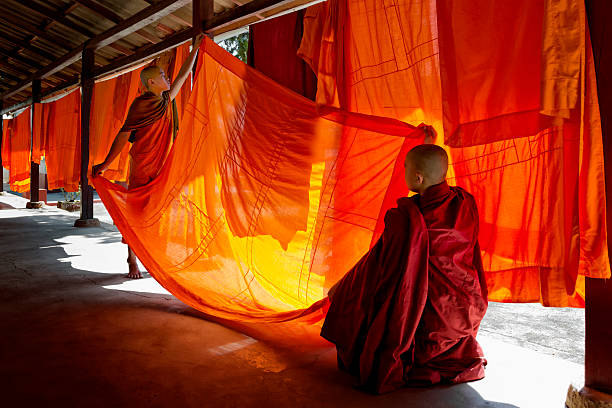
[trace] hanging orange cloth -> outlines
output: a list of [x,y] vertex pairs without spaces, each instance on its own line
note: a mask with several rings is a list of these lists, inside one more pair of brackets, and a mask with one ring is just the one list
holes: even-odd
[[36,103],[34,106],[32,121],[32,161],[40,165],[41,158],[45,156],[46,147],[45,145],[47,137],[49,113],[51,111],[46,106],[46,104]]
[[10,136],[12,132],[12,121],[8,119],[3,119],[2,122],[3,127],[2,140],[1,154],[2,158],[2,162],[1,164],[5,169],[10,170]]
[[480,1],[461,3],[445,0],[437,2],[446,143],[454,147],[451,151],[457,184],[464,186],[478,198],[481,222],[480,240],[491,300],[511,302],[539,302],[548,306],[584,306],[584,277],[610,278],[605,219],[605,192],[602,138],[592,51],[587,29],[584,1],[525,1],[502,4]]
[[9,180],[11,190],[17,192],[22,193],[30,190],[30,172],[31,168],[30,157],[31,138],[30,115],[31,109],[28,107],[17,116],[9,121],[8,127],[10,130],[8,136],[11,140],[8,144],[9,148],[9,161],[10,165]]
[[[209,39],[205,39],[200,49],[199,66],[190,100],[185,110],[178,137],[158,176],[145,185],[127,190],[101,177],[93,177],[95,187],[122,234],[147,269],[160,283],[184,302],[206,313],[237,321],[279,321],[291,319],[321,320],[326,303],[326,289],[335,283],[368,249],[386,189],[394,175],[395,156],[406,142],[411,146],[422,143],[424,135],[420,129],[395,120],[348,113],[332,109],[318,111],[314,103],[281,86],[234,58]],[[354,193],[353,199],[334,207],[334,196],[341,187]],[[360,180],[348,182],[357,166],[363,172]],[[380,147],[370,152],[354,146]],[[334,246],[339,241],[352,243],[344,247]],[[335,270],[330,270],[330,258],[334,258]],[[286,223],[292,216],[300,221]]]
[[[605,203],[601,133],[591,50],[588,40],[583,2],[521,1],[506,5],[482,1],[470,2],[400,0],[392,7],[384,7],[379,0],[353,3],[331,0],[308,9],[304,21],[305,31],[300,52],[318,74],[317,103],[342,106],[348,110],[391,117],[415,123],[422,121],[432,124],[439,134],[437,144],[450,144],[455,148],[446,147],[451,157],[449,180],[474,194],[480,212],[481,242],[490,300],[514,302],[539,302],[552,306],[582,306],[584,299],[584,276],[610,277],[605,230]],[[406,193],[402,184],[387,189],[389,203]]]
[[43,110],[48,110],[48,123],[46,135],[45,152],[47,171],[48,189],[64,188],[68,192],[78,191],[80,180],[80,110],[81,96],[78,89],[58,100],[47,104],[42,104]]
[[316,93],[316,83],[317,79],[313,72],[305,61],[298,57],[297,53],[303,33],[303,23],[304,9],[296,12],[291,13],[249,26],[248,45],[248,64],[282,85],[302,95],[314,100]]
[[[172,61],[168,68],[167,73],[168,78],[171,78],[174,82],[179,72],[181,67],[188,57],[190,52],[190,43],[185,43],[173,49],[173,54]],[[176,108],[176,112],[173,112],[173,120],[176,126],[180,128],[180,122],[184,109],[188,102],[191,94],[191,79],[192,74],[190,73],[184,84],[175,98]]]

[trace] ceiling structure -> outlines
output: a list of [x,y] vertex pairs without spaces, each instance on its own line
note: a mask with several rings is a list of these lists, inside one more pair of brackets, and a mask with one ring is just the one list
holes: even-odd
[[[40,79],[41,96],[45,97],[78,85],[82,74],[81,57],[85,49],[95,51],[93,78],[100,78],[140,63],[191,39],[200,28],[212,36],[229,32],[279,14],[321,1],[303,0],[91,0],[3,0],[3,12],[0,16],[0,97],[3,102],[2,113],[11,112],[32,103],[32,82]],[[205,18],[205,8],[213,6],[213,14]],[[194,9],[201,18],[194,17]]]

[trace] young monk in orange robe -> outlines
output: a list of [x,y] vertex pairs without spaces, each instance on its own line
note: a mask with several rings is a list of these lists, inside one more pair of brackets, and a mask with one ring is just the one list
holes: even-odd
[[[199,35],[195,41],[191,52],[181,68],[175,80],[171,85],[163,70],[157,66],[146,67],[141,73],[141,79],[147,91],[133,101],[124,124],[117,135],[105,160],[101,163],[92,167],[92,174],[98,175],[105,171],[113,161],[121,152],[126,143],[132,143],[129,153],[130,165],[128,180],[128,188],[132,189],[146,185],[158,175],[169,152],[172,144],[172,111],[169,107],[186,80],[193,66],[203,35]],[[137,265],[136,256],[128,245],[128,254],[129,278],[143,278]]]
[[364,257],[329,291],[331,305],[322,329],[321,335],[336,345],[339,366],[359,378],[359,385],[372,392],[383,393],[408,385],[428,385],[442,382],[455,383],[481,379],[484,375],[485,358],[475,338],[481,320],[487,308],[487,292],[478,241],[478,215],[474,198],[460,187],[449,187],[445,180],[449,159],[443,149],[432,143],[414,147],[405,158],[405,176],[408,187],[419,195],[398,199],[398,206],[385,214],[385,228],[380,239]]

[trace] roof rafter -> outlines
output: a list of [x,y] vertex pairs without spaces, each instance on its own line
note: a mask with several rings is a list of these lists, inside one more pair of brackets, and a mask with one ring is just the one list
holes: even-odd
[[88,29],[81,26],[71,21],[62,13],[55,10],[46,5],[36,3],[31,0],[19,0],[19,4],[40,15],[45,18],[50,19],[86,37],[90,38],[96,35]]
[[70,50],[73,46],[69,45],[64,39],[59,37],[40,28],[33,24],[27,22],[22,19],[17,20],[14,16],[10,16],[14,19],[10,20],[6,18],[6,14],[2,15],[4,16],[0,16],[0,22],[13,26],[22,30],[23,31],[31,33],[35,36],[60,47],[66,50]]
[[146,8],[121,22],[121,23],[101,34],[87,44],[87,48],[98,49],[110,44],[148,25],[160,19],[178,9],[190,3],[193,0],[163,0]]
[[30,43],[36,36],[29,36],[29,39],[23,40],[16,38],[10,36],[3,32],[2,33],[1,39],[5,41],[21,48],[27,50],[40,57],[47,60],[52,61],[58,58],[58,57],[50,53],[40,49],[34,46]]
[[[124,21],[124,18],[112,10],[102,5],[91,0],[75,0],[75,2],[84,7],[85,7],[112,22],[118,24]],[[142,38],[151,43],[157,43],[162,40],[156,37],[144,30],[140,29],[134,32]]]

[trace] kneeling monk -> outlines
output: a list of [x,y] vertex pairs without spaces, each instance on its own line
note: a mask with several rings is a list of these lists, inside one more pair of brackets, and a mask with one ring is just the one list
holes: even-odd
[[405,161],[405,177],[409,189],[419,194],[409,198],[399,198],[397,207],[386,212],[384,232],[372,249],[328,292],[331,304],[321,332],[322,336],[336,345],[339,367],[359,378],[359,385],[372,392],[383,393],[408,385],[428,385],[438,383],[457,383],[483,378],[486,361],[475,338],[481,321],[487,309],[487,293],[478,241],[478,214],[474,198],[462,188],[448,186],[445,180],[448,164],[447,154],[441,147],[427,143],[410,150]]
[[[128,176],[128,190],[148,184],[158,175],[169,152],[173,139],[172,111],[169,107],[187,78],[193,66],[203,35],[199,35],[193,45],[192,51],[182,66],[171,86],[162,68],[155,66],[151,66],[143,69],[140,76],[143,84],[147,91],[133,101],[124,124],[115,138],[108,154],[104,161],[97,165],[93,166],[92,171],[94,175],[102,174],[121,152],[127,142],[132,143],[129,153],[130,164]],[[128,254],[129,278],[142,278],[137,264],[136,257],[128,245]]]

